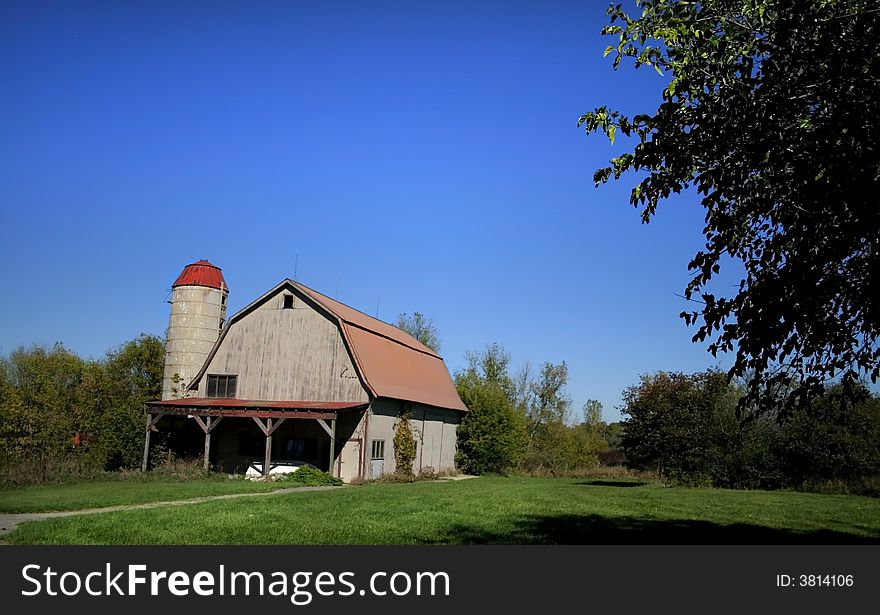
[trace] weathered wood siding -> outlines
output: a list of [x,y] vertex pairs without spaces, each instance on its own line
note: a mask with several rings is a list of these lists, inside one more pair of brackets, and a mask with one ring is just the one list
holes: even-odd
[[256,400],[356,401],[368,401],[369,397],[361,383],[336,325],[316,311],[299,296],[295,296],[293,308],[283,308],[283,296],[293,294],[285,289],[231,325],[198,386],[198,395],[204,397],[207,393],[207,375],[216,374],[238,375],[236,398]]
[[384,440],[384,474],[390,474],[396,471],[393,445],[394,427],[402,405],[407,406],[412,413],[410,424],[416,443],[416,457],[412,468],[416,474],[429,468],[435,472],[450,471],[455,470],[455,455],[457,448],[457,428],[462,416],[461,412],[437,408],[430,406],[385,398],[379,398],[371,404],[366,448],[368,473],[370,466],[371,444],[373,440]]

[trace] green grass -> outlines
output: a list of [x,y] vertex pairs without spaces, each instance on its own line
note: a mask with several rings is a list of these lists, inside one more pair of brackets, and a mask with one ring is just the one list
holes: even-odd
[[284,482],[266,483],[241,479],[229,479],[221,475],[216,475],[206,478],[183,481],[164,477],[146,477],[142,479],[83,481],[57,485],[43,485],[0,489],[0,513],[13,513],[77,510],[110,506],[192,498],[196,497],[237,493],[262,492],[296,485]]
[[333,491],[284,494],[210,502],[196,505],[119,512],[26,523],[7,537],[12,543],[96,544],[318,544],[575,543],[756,544],[811,543],[880,543],[880,499],[855,496],[663,487],[659,485],[598,480],[506,478],[486,477],[474,480],[405,484],[375,484]]

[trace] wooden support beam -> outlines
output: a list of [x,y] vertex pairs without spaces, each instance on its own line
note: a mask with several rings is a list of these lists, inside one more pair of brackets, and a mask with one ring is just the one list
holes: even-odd
[[[276,430],[283,424],[285,420],[284,418],[281,418],[276,420],[272,423],[270,425],[269,431],[269,435],[273,435],[271,434]],[[268,420],[272,421],[272,419]]]
[[329,470],[329,474],[335,477],[336,473],[334,467],[335,463],[335,450],[336,438],[335,434],[336,430],[336,420],[332,418],[331,422],[331,426],[332,430],[330,434],[330,449]]
[[[208,432],[209,433],[210,433],[216,428],[218,424],[222,421],[223,417],[214,417],[213,422],[214,423],[209,423]],[[210,422],[210,417],[209,420]]]
[[209,467],[210,446],[211,438],[211,433],[215,427],[219,424],[223,417],[217,417],[207,416],[204,422],[201,417],[192,414],[192,417],[200,427],[205,435],[204,458],[204,469],[208,471]]
[[213,430],[219,424],[223,417],[213,417],[209,415],[204,422],[200,416],[193,415],[192,418],[196,420],[202,430],[204,434],[210,434]]
[[145,438],[144,450],[142,464],[142,471],[146,472],[149,462],[149,458],[151,434],[152,431],[157,431],[156,425],[164,415],[164,413],[160,412],[155,414],[150,413],[146,413]]
[[272,445],[272,441],[273,421],[270,417],[267,421],[267,426],[264,432],[266,435],[266,442],[264,463],[263,470],[263,476],[268,477],[271,463]]
[[197,417],[196,418],[202,427],[205,434],[204,457],[203,464],[206,471],[209,469],[210,461],[210,450],[212,423],[212,417],[208,416],[207,419],[207,426]]
[[161,412],[154,415],[148,414],[147,429],[153,431],[158,431],[155,426],[158,422],[165,414]]
[[208,425],[198,416],[191,417],[196,421],[206,435],[209,433],[209,426],[211,421],[211,417],[207,417]]
[[150,413],[146,415],[145,441],[142,465],[142,471],[144,472],[147,470],[149,459],[151,432],[153,425],[153,417]]
[[260,428],[263,433],[267,436],[271,436],[274,431],[283,424],[286,419],[285,418],[277,419],[274,423],[271,417],[268,421],[268,426],[262,422],[259,418],[253,417],[253,419],[257,424]]
[[[335,439],[334,433],[334,429],[331,429],[323,419],[317,419],[318,424],[321,426],[330,437],[331,439]],[[331,423],[335,424],[335,420],[331,419]]]

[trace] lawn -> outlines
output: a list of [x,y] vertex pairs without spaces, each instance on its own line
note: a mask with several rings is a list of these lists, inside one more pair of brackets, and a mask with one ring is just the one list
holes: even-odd
[[854,496],[663,487],[656,484],[579,479],[539,479],[486,477],[472,480],[397,484],[375,484],[331,491],[282,494],[145,510],[135,510],[27,523],[6,537],[11,543],[114,544],[408,544],[491,543],[577,544],[581,543],[740,544],[825,543],[880,543],[880,499]]
[[238,493],[263,492],[295,485],[280,483],[265,483],[240,479],[229,479],[219,474],[208,478],[183,481],[165,477],[139,479],[83,481],[59,485],[43,485],[0,489],[0,513],[15,513],[76,510],[128,504],[134,504]]

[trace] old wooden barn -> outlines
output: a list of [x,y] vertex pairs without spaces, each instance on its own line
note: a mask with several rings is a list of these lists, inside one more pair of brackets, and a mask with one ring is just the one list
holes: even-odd
[[206,465],[227,472],[257,471],[263,473],[308,463],[348,481],[394,472],[393,434],[399,416],[408,412],[416,442],[415,473],[428,468],[438,471],[454,469],[457,424],[467,409],[458,395],[442,357],[403,331],[287,278],[226,321],[227,287],[220,269],[205,260],[186,266],[172,287],[162,399],[146,404],[147,423],[143,465],[148,468],[152,433],[161,432],[170,449],[181,454],[202,454]]

